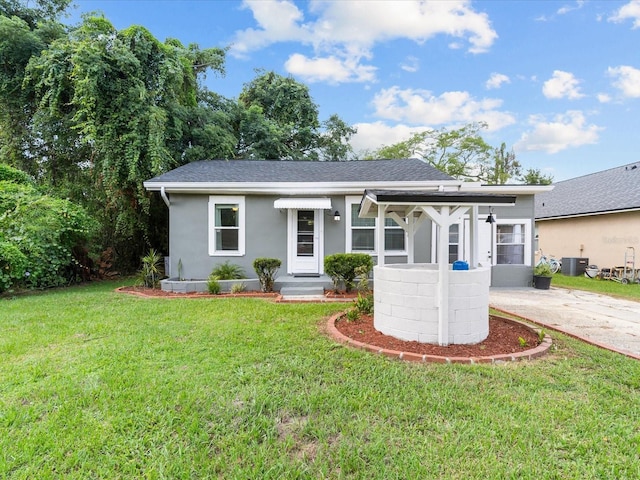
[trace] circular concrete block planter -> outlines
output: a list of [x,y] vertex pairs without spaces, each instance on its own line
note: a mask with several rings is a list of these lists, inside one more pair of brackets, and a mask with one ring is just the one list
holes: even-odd
[[[395,265],[375,266],[374,271],[374,327],[385,334],[403,340],[438,344],[440,292],[438,264],[399,264]],[[448,276],[448,321],[448,344],[468,344],[479,343],[487,337],[489,332],[489,302],[490,268],[480,268],[469,270],[448,270]]]

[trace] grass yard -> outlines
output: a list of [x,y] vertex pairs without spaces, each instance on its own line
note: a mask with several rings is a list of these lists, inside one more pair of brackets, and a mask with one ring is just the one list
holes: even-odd
[[609,280],[590,279],[583,275],[579,276],[569,276],[558,273],[553,276],[552,286],[583,290],[608,295],[640,301],[640,284],[635,283],[623,284]]
[[144,299],[115,293],[113,282],[0,300],[0,478],[24,479],[157,478],[294,479],[298,478],[397,479],[429,478],[446,479],[640,479],[640,362],[554,334],[555,350],[543,360],[501,365],[448,365],[404,363],[338,345],[319,331],[328,315],[345,308],[344,304],[276,304],[262,299]]

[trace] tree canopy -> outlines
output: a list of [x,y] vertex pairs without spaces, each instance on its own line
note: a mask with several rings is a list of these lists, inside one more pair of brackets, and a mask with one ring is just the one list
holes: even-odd
[[522,183],[533,184],[547,184],[552,182],[552,178],[541,175],[539,170],[529,169],[523,175],[522,167],[513,150],[508,151],[505,142],[495,149],[486,143],[480,134],[480,130],[487,127],[485,122],[469,124],[457,129],[426,130],[411,134],[409,138],[394,144],[382,147],[366,155],[366,159],[379,158],[421,158],[436,168],[458,179],[469,181],[478,181],[490,184],[503,184],[516,180]]
[[145,27],[136,25],[118,31],[103,15],[86,15],[78,25],[70,28],[56,21],[69,5],[70,0],[0,0],[0,162],[20,169],[32,178],[40,191],[81,205],[100,224],[95,242],[99,249],[113,248],[122,269],[133,269],[149,246],[167,252],[168,213],[160,199],[144,190],[143,181],[191,161],[216,158],[243,159],[347,160],[353,153],[348,141],[356,130],[335,115],[322,122],[307,86],[272,72],[257,72],[256,78],[245,85],[237,99],[228,99],[205,88],[202,81],[207,73],[224,76],[226,49],[184,45],[176,39],[158,40]]

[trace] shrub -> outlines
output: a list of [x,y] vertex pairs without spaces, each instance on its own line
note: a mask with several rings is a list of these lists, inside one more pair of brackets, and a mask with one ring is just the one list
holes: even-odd
[[243,292],[246,290],[246,286],[244,283],[240,282],[241,283],[234,283],[231,287],[230,292],[231,290],[231,293],[235,294]]
[[208,282],[207,284],[209,293],[212,294],[216,295],[220,294],[221,290],[218,277],[214,275],[210,275],[208,278]]
[[82,274],[88,268],[81,257],[77,257],[74,252],[83,252],[82,246],[91,238],[96,226],[95,221],[80,207],[66,200],[59,199],[22,189],[16,192],[20,197],[9,210],[0,215],[0,230],[3,240],[10,243],[20,251],[27,259],[26,269],[30,274],[25,280],[25,287],[42,288],[64,285],[82,279]]
[[534,269],[534,274],[535,276],[546,277],[552,277],[553,275],[550,265],[547,263],[541,263],[537,265],[536,265]]
[[325,257],[324,262],[324,268],[326,273],[332,278],[334,284],[334,288],[337,292],[341,282],[343,283],[347,292],[351,291],[354,285],[354,281],[357,275],[356,270],[362,275],[368,276],[369,272],[373,269],[373,260],[368,254],[356,253],[339,253]]
[[346,313],[346,320],[350,322],[357,321],[360,317],[360,312],[355,308],[350,308]]
[[26,173],[22,171],[9,166],[5,164],[0,163],[0,181],[5,181],[14,183],[19,184],[24,184],[29,185],[34,183],[30,176]]
[[0,241],[0,293],[8,290],[15,285],[20,283],[24,278],[26,272],[27,260],[26,256],[14,245],[8,242]]
[[367,315],[372,315],[374,308],[374,304],[373,295],[369,293],[365,295],[359,293],[357,299],[354,303],[354,307],[357,309],[360,314]]
[[239,266],[226,261],[222,264],[216,265],[210,274],[216,276],[220,280],[230,280],[246,278],[244,270]]
[[158,288],[162,274],[161,269],[162,261],[162,257],[155,249],[150,249],[149,253],[146,256],[142,257],[142,268],[139,274],[140,280],[143,285],[148,288]]
[[272,292],[276,274],[281,265],[281,260],[274,258],[256,258],[253,263],[253,267],[257,274],[263,292]]

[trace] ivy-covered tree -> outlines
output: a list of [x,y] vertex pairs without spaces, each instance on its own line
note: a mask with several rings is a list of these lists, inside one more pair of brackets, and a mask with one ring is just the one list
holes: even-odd
[[[149,238],[152,203],[159,201],[143,190],[143,181],[184,163],[184,136],[192,134],[190,122],[197,113],[197,74],[212,69],[223,74],[225,51],[221,49],[200,50],[195,44],[186,47],[176,40],[159,41],[140,25],[117,31],[105,17],[89,16],[67,36],[56,40],[41,55],[32,57],[27,70],[27,83],[33,85],[39,101],[33,126],[47,139],[62,138],[64,142],[50,142],[58,148],[69,146],[77,155],[41,156],[39,166],[49,175],[62,167],[67,177],[79,174],[88,179],[79,195],[84,195],[92,213],[101,220],[103,244],[114,246],[124,264],[133,265],[148,246],[157,242]],[[77,152],[84,152],[84,156],[78,159]]]

